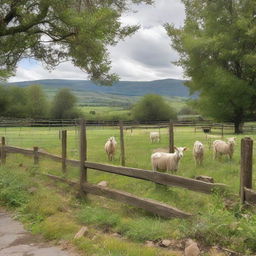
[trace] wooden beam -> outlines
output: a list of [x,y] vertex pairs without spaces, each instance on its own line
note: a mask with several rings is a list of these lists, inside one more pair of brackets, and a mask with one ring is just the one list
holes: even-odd
[[173,122],[170,121],[169,126],[169,153],[174,153],[174,135],[173,126]]
[[92,169],[107,172],[121,175],[141,179],[151,181],[160,184],[169,186],[173,186],[185,188],[198,192],[207,193],[211,193],[214,188],[219,188],[223,189],[227,187],[225,184],[213,183],[209,183],[201,181],[180,176],[172,175],[163,173],[140,169],[128,167],[115,166],[96,163],[86,161],[85,164],[86,167]]
[[38,165],[39,163],[39,159],[38,148],[36,145],[34,148],[33,146],[34,156],[34,165]]
[[4,165],[6,162],[6,148],[5,141],[5,137],[1,137],[1,147],[0,151],[1,150],[0,154],[1,158],[1,165]]
[[5,146],[5,151],[9,153],[20,153],[26,155],[33,155],[34,153],[35,152],[31,149],[26,149],[17,147],[9,146]]
[[86,132],[86,128],[85,121],[83,118],[80,122],[80,193],[82,197],[85,197],[86,195],[83,190],[82,187],[83,183],[87,181],[87,169],[84,163],[87,159],[87,149]]
[[[90,184],[86,182],[82,185],[84,192],[96,195],[105,197],[124,203],[126,203],[145,210],[164,218],[170,218],[174,217],[181,218],[187,218],[193,216],[190,214],[182,211],[174,207],[172,207],[164,203],[159,202],[155,200],[142,198],[129,193],[112,189],[96,185]],[[73,187],[79,187],[79,184],[75,182],[56,176],[48,174],[43,174],[52,179],[66,183]]]
[[240,177],[240,195],[241,203],[244,203],[245,199],[245,195],[244,190],[245,187],[249,189],[253,188],[252,187],[252,167],[253,147],[253,141],[251,138],[247,137],[246,137],[241,140],[241,158]]
[[121,120],[119,124],[120,132],[120,142],[121,158],[121,165],[124,166],[125,166],[125,151],[124,138],[123,127],[123,123]]
[[61,131],[62,151],[62,172],[65,173],[66,173],[67,167],[66,163],[67,155],[67,130],[63,130]]

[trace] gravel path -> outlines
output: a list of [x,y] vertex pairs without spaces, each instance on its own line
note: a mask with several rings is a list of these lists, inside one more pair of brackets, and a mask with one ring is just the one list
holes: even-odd
[[20,223],[12,219],[9,214],[0,209],[0,256],[77,256],[76,254],[63,250],[58,247],[52,246],[42,241],[42,237],[41,239],[40,236],[34,235],[26,231]]

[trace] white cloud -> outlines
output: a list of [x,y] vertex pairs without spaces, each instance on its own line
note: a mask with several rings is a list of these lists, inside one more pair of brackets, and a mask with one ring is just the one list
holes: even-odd
[[[141,4],[133,8],[136,12],[129,11],[122,16],[121,20],[124,24],[135,25],[140,24],[141,28],[132,36],[120,42],[114,47],[110,47],[110,54],[112,61],[112,71],[117,73],[122,80],[152,80],[168,78],[183,78],[182,69],[171,63],[178,59],[178,54],[170,47],[170,39],[167,35],[163,26],[164,23],[172,23],[179,27],[183,24],[184,16],[184,7],[180,0],[155,0],[155,4],[152,6]],[[19,81],[43,79],[87,79],[87,74],[83,72],[79,69],[73,66],[71,62],[62,63],[54,70],[50,72],[40,64],[26,62],[19,65],[15,77],[10,78],[9,81]]]

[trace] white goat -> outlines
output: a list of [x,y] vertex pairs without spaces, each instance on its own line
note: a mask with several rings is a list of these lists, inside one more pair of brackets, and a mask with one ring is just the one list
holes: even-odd
[[197,166],[198,163],[198,165],[202,165],[204,154],[204,145],[199,141],[195,141],[193,149],[193,155]]
[[220,140],[215,140],[213,143],[214,160],[215,159],[216,159],[218,153],[220,156],[225,154],[230,156],[229,157],[231,160],[233,155],[235,143],[235,137],[232,137],[227,139],[227,142]]
[[170,153],[158,152],[152,154],[151,157],[151,162],[153,171],[161,170],[164,171],[175,171],[175,173],[178,169],[179,162],[182,157],[183,157],[183,152],[188,148],[184,147],[174,147],[175,151],[174,153]]
[[156,142],[160,142],[160,136],[159,132],[150,132],[150,137],[151,143]]
[[108,158],[111,162],[113,158],[116,150],[117,143],[114,137],[110,137],[106,143],[105,146],[105,150],[108,156]]

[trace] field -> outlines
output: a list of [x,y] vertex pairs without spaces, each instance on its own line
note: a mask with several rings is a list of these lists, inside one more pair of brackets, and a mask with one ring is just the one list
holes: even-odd
[[[95,196],[89,196],[89,202],[83,203],[78,202],[70,195],[70,190],[63,185],[56,187],[45,179],[39,180],[32,176],[38,187],[48,186],[55,191],[51,193],[54,201],[59,197],[64,200],[63,204],[72,209],[72,227],[62,234],[55,235],[58,229],[53,227],[56,219],[60,215],[64,218],[70,215],[70,210],[64,211],[62,207],[51,210],[49,214],[44,215],[40,212],[33,213],[38,216],[35,221],[28,220],[32,213],[27,209],[34,200],[30,198],[31,203],[25,202],[28,206],[18,205],[23,219],[33,231],[43,233],[48,239],[69,239],[78,223],[87,225],[101,233],[97,236],[98,242],[103,242],[107,248],[115,247],[118,242],[108,233],[117,233],[129,240],[122,241],[123,247],[118,251],[107,249],[110,254],[106,254],[106,251],[100,252],[93,248],[93,242],[90,237],[75,243],[82,250],[92,252],[84,255],[127,255],[182,255],[175,251],[163,250],[158,248],[144,254],[141,251],[141,243],[148,240],[155,241],[159,239],[172,239],[181,244],[188,237],[196,239],[204,250],[203,255],[219,255],[209,253],[211,246],[216,245],[240,252],[247,256],[256,252],[256,228],[255,207],[242,208],[239,203],[240,147],[240,141],[243,136],[238,136],[233,161],[224,157],[220,160],[212,160],[212,150],[208,147],[210,142],[202,132],[194,133],[193,127],[180,127],[175,129],[175,146],[185,146],[189,148],[181,162],[177,175],[193,178],[198,175],[207,175],[213,177],[215,182],[227,184],[229,188],[225,193],[217,191],[211,195],[206,195],[179,188],[169,188],[146,181],[88,170],[88,181],[94,184],[106,179],[110,187],[130,192],[136,195],[161,201],[195,215],[191,220],[172,219],[166,220],[155,217],[139,209],[110,200]],[[59,128],[15,128],[0,128],[0,136],[5,136],[8,145],[30,148],[34,146],[38,146],[46,151],[60,155],[60,149]],[[125,131],[125,141],[126,165],[150,170],[150,156],[153,149],[168,147],[168,136],[167,129],[161,129],[161,143],[152,145],[149,140],[149,130],[135,129],[131,134],[130,130]],[[2,173],[6,172],[30,183],[31,174],[38,171],[62,176],[60,164],[46,160],[40,160],[39,171],[32,164],[33,160],[19,155],[8,155],[6,167],[1,167],[0,188],[0,200],[11,207],[10,198],[3,194],[5,190],[5,179],[9,179]],[[103,149],[106,139],[114,135],[119,143],[119,130],[114,128],[98,127],[88,127],[87,131],[88,143],[88,160],[101,163],[109,163]],[[196,167],[192,157],[192,147],[195,140],[201,140],[205,145],[206,153],[203,167]],[[78,129],[68,128],[68,158],[78,159]],[[68,167],[67,178],[78,179],[79,173],[78,168]],[[118,149],[113,165],[120,165],[120,151]],[[32,197],[38,197],[42,193],[48,195],[44,188]],[[137,249],[131,253],[130,243],[135,243]],[[68,194],[67,198],[63,197],[62,189]],[[255,184],[255,176],[252,183]]]
[[[79,110],[84,114],[86,119],[89,120],[121,120],[128,121],[132,120],[131,110],[132,106],[135,102],[139,100],[139,96],[131,102],[126,104],[125,100],[123,99],[119,100],[124,104],[118,104],[120,105],[114,107],[109,104],[105,106],[94,106],[92,105],[88,106],[84,106],[80,105]],[[165,99],[168,104],[177,112],[178,112],[187,104],[186,102],[187,98],[175,97],[166,97]]]

